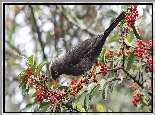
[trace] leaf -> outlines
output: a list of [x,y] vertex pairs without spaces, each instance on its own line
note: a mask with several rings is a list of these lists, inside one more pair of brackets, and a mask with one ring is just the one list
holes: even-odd
[[64,51],[62,50],[58,50],[58,51],[55,57],[53,58],[56,58]]
[[49,102],[44,102],[40,104],[39,109],[44,110],[46,110],[50,107],[51,103]]
[[100,88],[102,91],[106,82],[105,78],[104,80],[103,78],[100,82]]
[[140,112],[143,112],[144,108],[144,105],[142,104],[139,105]]
[[144,105],[148,105],[148,101],[146,100],[146,96],[142,96],[141,101],[142,104]]
[[108,85],[106,84],[103,89],[102,93],[102,97],[105,101],[106,100],[108,89]]
[[90,102],[92,98],[95,93],[99,87],[99,85],[98,85],[94,87],[89,94],[89,100]]
[[137,45],[137,39],[133,39],[131,42],[131,46],[134,47]]
[[85,91],[85,90],[88,88],[84,87],[80,90],[80,93],[79,91],[77,95],[79,96],[76,97],[75,104],[77,104],[82,95]]
[[113,67],[113,61],[111,61],[110,65],[110,69],[114,68]]
[[134,89],[130,88],[129,88],[125,94],[126,97],[133,94],[135,91]]
[[27,112],[31,109],[32,109],[33,104],[27,104],[23,110],[21,111],[23,112]]
[[128,57],[127,61],[128,60],[126,71],[127,70],[128,72],[133,64],[134,60],[134,50]]
[[112,93],[114,87],[117,81],[113,81],[111,85],[110,86],[110,92]]
[[34,64],[34,56],[32,54],[28,59],[28,64],[29,62],[30,66],[33,66]]
[[138,31],[137,31],[135,26],[133,26],[133,30],[134,34],[138,40],[139,39],[142,40],[142,39],[139,34]]
[[130,36],[129,34],[126,38],[126,39],[129,43],[131,40],[130,41]]
[[58,89],[61,90],[68,89],[68,86],[65,86],[59,85]]
[[25,96],[27,94],[28,90],[27,88],[26,90],[26,84],[24,84],[22,88],[22,95]]
[[77,108],[81,111],[82,110],[82,106],[81,105],[77,105]]
[[100,55],[101,59],[101,61],[104,65],[105,59],[106,48],[103,48]]
[[40,72],[43,66],[47,64],[51,64],[50,63],[49,61],[43,61],[43,62],[39,64],[38,69],[38,75],[40,75]]
[[96,83],[93,83],[89,84],[87,88],[87,92],[90,93],[93,88],[98,84]]
[[24,86],[24,84],[26,83],[21,81],[19,85],[19,88]]
[[20,76],[20,79],[22,80],[26,77],[24,76],[27,71],[25,70],[24,70],[18,74],[17,77]]
[[38,92],[36,91],[37,92],[33,93],[32,97],[36,97],[36,96]]
[[114,34],[114,35],[110,37],[108,41],[109,43],[114,42],[118,42],[120,38],[119,39],[118,34]]
[[101,105],[99,105],[98,108],[99,112],[104,112],[103,106]]
[[86,111],[87,112],[88,112],[89,106],[88,108],[89,98],[89,94],[85,96],[84,103],[84,108]]
[[147,87],[144,87],[142,91],[142,94],[146,96],[148,94],[149,90]]

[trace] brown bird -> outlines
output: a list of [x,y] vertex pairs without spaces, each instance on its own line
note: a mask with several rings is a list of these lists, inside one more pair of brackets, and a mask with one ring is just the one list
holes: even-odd
[[116,27],[121,20],[125,18],[125,12],[122,12],[114,21],[109,27],[110,28],[107,28],[103,34],[97,35],[90,38],[86,40],[69,51],[63,56],[60,58],[55,59],[52,64],[50,68],[52,78],[55,80],[62,74],[77,76],[83,74],[89,70],[90,70],[94,63],[96,62],[99,55],[101,51],[105,41],[106,41],[106,39],[114,28]]

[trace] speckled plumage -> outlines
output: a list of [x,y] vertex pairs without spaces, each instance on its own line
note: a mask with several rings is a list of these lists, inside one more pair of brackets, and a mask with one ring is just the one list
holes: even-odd
[[60,58],[55,59],[52,63],[51,67],[50,68],[51,74],[54,80],[60,76],[61,74],[72,75],[76,76],[79,75],[83,74],[89,70],[97,60],[98,57],[101,51],[103,46],[106,39],[109,35],[111,32],[125,16],[125,12],[122,12],[109,27],[103,34],[97,35],[90,38],[86,40],[69,51],[63,56]]

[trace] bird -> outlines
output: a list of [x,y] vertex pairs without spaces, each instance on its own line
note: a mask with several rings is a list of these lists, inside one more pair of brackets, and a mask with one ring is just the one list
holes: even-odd
[[59,76],[63,74],[77,76],[84,74],[89,70],[91,69],[93,65],[97,60],[97,59],[99,56],[105,41],[106,41],[106,39],[112,31],[118,24],[119,22],[125,18],[125,13],[124,11],[120,13],[120,14],[113,22],[105,31],[104,33],[93,36],[88,39],[87,39],[73,48],[60,58],[56,58],[52,63],[50,67],[50,70],[52,78],[56,81],[59,77]]

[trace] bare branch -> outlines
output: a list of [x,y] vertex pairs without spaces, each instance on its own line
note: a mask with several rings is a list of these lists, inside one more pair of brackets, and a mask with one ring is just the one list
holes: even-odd
[[[43,59],[46,60],[47,60],[47,57],[44,50],[44,46],[45,46],[42,40],[41,33],[37,24],[36,19],[34,15],[34,13],[33,9],[31,5],[29,5],[30,10],[31,8],[32,19],[34,24],[35,25],[31,27],[35,29],[33,30],[37,30],[36,31],[38,35],[38,39],[43,53]],[[49,66],[50,65],[46,64],[47,70],[49,74]],[[34,26],[35,26],[36,27],[34,27]]]

